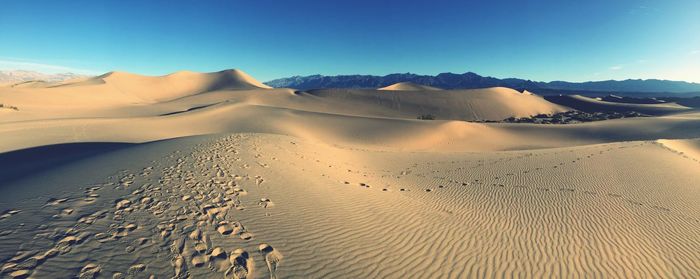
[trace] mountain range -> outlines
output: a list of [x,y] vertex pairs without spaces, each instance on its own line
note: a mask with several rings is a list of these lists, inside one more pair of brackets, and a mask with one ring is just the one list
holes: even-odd
[[42,73],[34,71],[22,70],[10,70],[8,71],[0,71],[0,83],[18,83],[30,81],[58,82],[81,77],[85,77],[85,76],[73,73],[62,73],[52,74]]
[[264,83],[273,87],[284,87],[302,90],[326,88],[378,88],[401,82],[410,82],[418,84],[446,89],[469,89],[502,86],[522,90],[550,92],[554,90],[571,91],[590,91],[611,93],[616,92],[665,93],[681,93],[700,92],[700,83],[693,83],[682,81],[676,81],[653,79],[642,80],[638,79],[577,82],[554,81],[550,82],[544,82],[513,78],[498,79],[494,77],[482,76],[472,72],[462,74],[448,73],[443,73],[433,76],[408,73],[399,73],[382,76],[368,75],[349,75],[327,76],[322,75],[296,76],[272,80]]

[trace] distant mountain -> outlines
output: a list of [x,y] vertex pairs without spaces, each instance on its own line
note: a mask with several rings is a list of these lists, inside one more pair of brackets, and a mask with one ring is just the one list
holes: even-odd
[[0,83],[16,83],[32,81],[58,82],[75,78],[84,77],[86,76],[72,73],[46,74],[33,71],[19,70],[12,70],[10,71],[0,71]]
[[508,78],[502,79],[491,77],[486,77],[470,72],[462,74],[444,73],[433,76],[408,73],[402,74],[391,74],[384,76],[362,75],[350,75],[328,76],[319,75],[303,76],[296,76],[269,81],[265,84],[274,87],[285,87],[303,90],[326,88],[378,88],[401,82],[407,82],[447,89],[468,89],[500,86],[531,91],[573,90],[611,92],[662,92],[673,93],[700,92],[700,83],[692,83],[681,81],[675,81],[651,79],[646,80],[632,79],[619,81],[611,80],[606,81],[572,82],[557,81],[547,82],[540,82],[515,78]]

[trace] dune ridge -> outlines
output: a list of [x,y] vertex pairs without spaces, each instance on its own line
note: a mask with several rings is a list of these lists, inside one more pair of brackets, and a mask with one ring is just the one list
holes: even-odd
[[392,84],[385,87],[378,88],[378,90],[401,91],[425,91],[438,90],[442,90],[442,89],[435,87],[408,82],[401,82],[393,84]]
[[359,109],[370,107],[379,107],[386,111],[394,111],[398,114],[413,118],[426,114],[434,115],[437,119],[468,120],[472,121],[481,120],[491,120],[496,121],[505,119],[509,117],[525,117],[542,113],[549,114],[570,110],[569,108],[552,103],[536,95],[530,94],[524,94],[512,89],[500,87],[493,88],[462,90],[407,91],[387,90],[331,89],[314,90],[308,91],[309,94],[329,100],[340,100]]
[[225,90],[269,89],[270,87],[259,82],[243,71],[234,69],[217,72],[207,73],[198,73],[187,71],[181,71],[163,76],[156,77],[137,75],[124,72],[112,72],[96,77],[91,80],[82,82],[67,84],[63,86],[81,86],[87,84],[103,83],[114,87],[118,90],[127,94],[133,95],[144,100],[158,102],[176,99],[190,95],[219,90]]
[[612,102],[604,101],[579,95],[563,95],[561,96],[547,96],[546,99],[552,102],[579,110],[588,112],[605,111],[623,112],[630,111],[634,111],[645,114],[654,115],[662,115],[687,111],[692,109],[672,102],[664,103],[648,104],[630,103]]
[[676,140],[662,139],[657,141],[664,146],[676,152],[697,162],[700,161],[700,139],[692,139]]

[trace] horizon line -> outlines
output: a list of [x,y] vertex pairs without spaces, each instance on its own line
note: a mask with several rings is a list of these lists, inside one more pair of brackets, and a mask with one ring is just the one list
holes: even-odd
[[[262,82],[264,83],[282,79],[298,77],[323,76],[327,77],[350,76],[364,76],[385,77],[391,75],[404,74],[422,76],[430,76],[434,77],[443,74],[451,74],[462,75],[471,73],[486,78],[493,78],[502,80],[507,79],[518,79],[535,82],[540,82],[547,83],[556,82],[579,83],[596,82],[615,81],[619,82],[624,81],[660,81],[683,82],[693,84],[700,85],[700,81],[695,81],[655,78],[637,78],[615,79],[589,80],[574,81],[557,79],[548,81],[540,80],[535,80],[527,78],[512,77],[499,77],[488,75],[482,75],[472,71],[468,71],[461,73],[457,73],[449,71],[432,74],[416,73],[408,71],[406,72],[396,72],[385,74],[361,74],[357,73],[351,74],[319,74],[321,73],[303,75],[298,74],[270,79]],[[65,71],[50,73],[42,70],[15,68],[17,69],[0,69],[0,72],[7,72],[20,71],[33,72],[41,74],[49,75],[72,74],[90,77],[96,77],[107,74],[117,72],[121,72],[152,77],[160,77],[169,75],[180,72],[191,72],[204,74],[221,72],[235,70],[247,72],[239,68],[226,68],[221,70],[209,71],[198,71],[183,69],[159,75],[145,74],[135,72],[116,69],[107,71],[97,71],[89,70],[92,74],[79,73],[85,70],[75,71]],[[60,68],[68,69],[68,67],[62,67]]]

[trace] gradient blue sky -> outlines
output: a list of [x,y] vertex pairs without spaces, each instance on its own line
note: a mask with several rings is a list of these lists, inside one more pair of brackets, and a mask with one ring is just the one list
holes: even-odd
[[575,1],[571,0],[497,1],[309,1],[274,1],[262,0],[240,1],[52,1],[3,1],[0,10],[0,69],[29,69],[47,72],[99,73],[116,70],[152,75],[160,75],[179,70],[214,71],[230,68],[242,69],[262,81],[294,75],[325,74],[385,74],[399,72],[426,74],[469,71],[497,77],[517,77],[543,81],[560,80],[574,81],[637,78],[658,78],[700,82],[700,0],[640,1],[616,0]]

